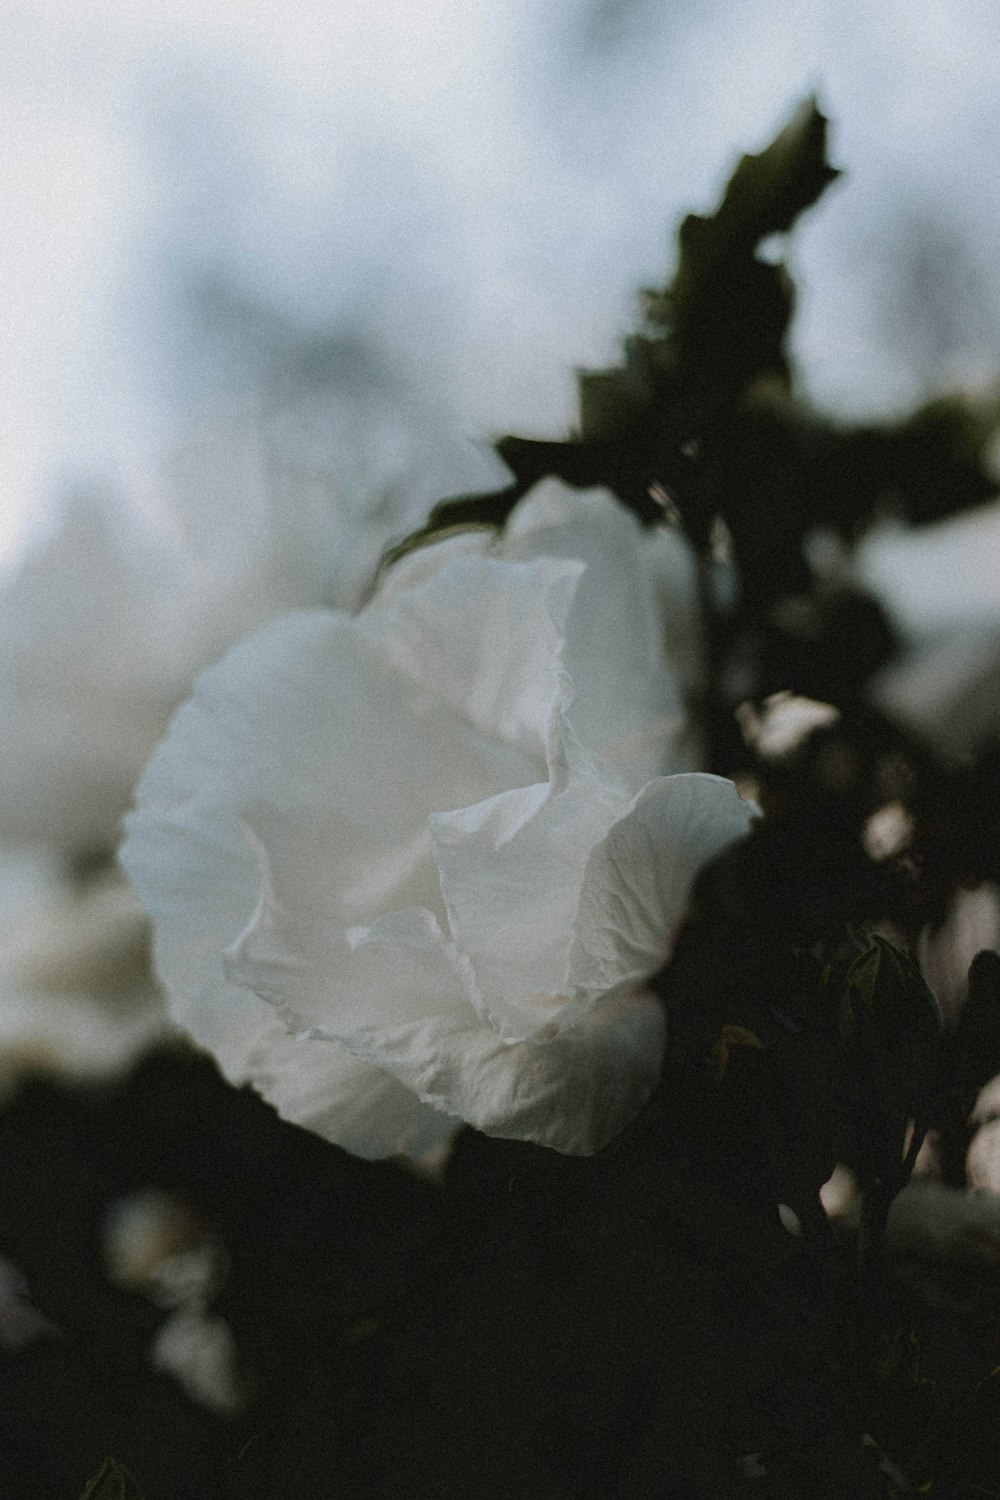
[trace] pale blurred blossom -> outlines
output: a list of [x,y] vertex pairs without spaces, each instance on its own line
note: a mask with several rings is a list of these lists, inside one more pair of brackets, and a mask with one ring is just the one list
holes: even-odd
[[0,928],[0,1098],[30,1076],[51,1076],[72,1080],[104,1078],[126,1069],[140,1054],[173,1030],[150,972],[148,958],[148,922],[134,893],[117,872],[111,871],[77,888],[59,879],[45,861],[8,851],[2,865]]
[[843,1163],[838,1163],[830,1177],[821,1187],[819,1195],[821,1205],[828,1219],[834,1223],[848,1218],[857,1213],[860,1201],[859,1185],[855,1173]]
[[1000,501],[994,501],[972,511],[916,529],[888,522],[872,530],[860,546],[855,563],[857,580],[876,592],[907,641],[916,642],[955,630],[974,630],[994,624],[1000,611],[1000,576],[996,567],[1000,551]]
[[836,707],[786,690],[769,695],[759,712],[750,702],[739,705],[736,715],[744,739],[764,760],[776,760],[792,753],[818,729],[828,727],[839,721],[840,713]]
[[1000,1075],[988,1082],[979,1093],[968,1122],[977,1127],[968,1148],[965,1165],[967,1182],[970,1188],[983,1190],[1000,1195]]
[[955,894],[948,912],[941,926],[924,928],[919,940],[918,957],[923,975],[938,998],[946,1023],[955,1020],[966,998],[969,966],[977,953],[984,949],[1000,949],[1000,892],[994,884],[986,882],[973,889],[959,889]]
[[157,963],[174,1015],[237,1081],[250,1081],[286,1116],[365,1156],[420,1152],[464,1120],[488,1132],[587,1155],[607,1142],[636,1114],[658,1080],[665,1034],[660,1005],[643,987],[668,956],[691,880],[701,865],[748,829],[754,811],[725,779],[681,771],[685,725],[639,524],[606,492],[573,493],[550,481],[517,506],[501,539],[481,530],[444,540],[397,563],[359,614],[314,611],[290,616],[248,640],[201,680],[142,779],[121,858],[154,917]]
[[969,1192],[923,1176],[910,1181],[894,1199],[890,1210],[886,1232],[886,1247],[890,1255],[899,1260],[906,1259],[919,1266],[920,1262],[935,1262],[941,1265],[993,1270],[1000,1261],[1000,1201],[991,1193]]
[[130,560],[128,537],[116,537],[112,516],[97,497],[87,495],[68,504],[54,534],[40,541],[0,582],[0,630],[5,644],[0,663],[0,836],[42,843],[74,854],[114,845],[135,772],[162,729],[182,683],[177,681],[160,605],[169,582],[140,551]]
[[877,705],[945,756],[965,757],[1000,735],[1000,502],[994,501],[968,513],[917,529],[886,524],[874,530],[859,549],[855,565],[857,580],[874,591],[886,609],[903,642],[902,654],[879,673],[872,687]]
[[[358,475],[342,493],[328,468],[266,453],[250,427],[192,437],[174,457],[175,482],[188,488],[158,530],[148,528],[102,493],[84,492],[68,496],[56,523],[0,579],[0,839],[41,842],[74,856],[114,848],[136,778],[196,674],[245,634],[288,609],[316,604],[355,603],[369,585],[383,548],[416,518],[403,516],[390,495],[365,490]],[[414,447],[412,440],[396,463],[427,461],[431,482],[493,480],[504,469],[473,449],[461,460]],[[389,467],[382,478],[400,483],[403,470]]]
[[226,1276],[226,1258],[217,1242],[202,1233],[190,1212],[180,1202],[161,1192],[143,1192],[112,1204],[104,1225],[103,1257],[108,1276],[120,1285],[142,1292],[168,1311],[153,1340],[149,1355],[152,1366],[176,1378],[191,1399],[219,1414],[229,1414],[240,1407],[244,1395],[238,1368],[238,1353],[232,1330],[224,1319],[212,1310],[212,1300]]
[[238,1371],[238,1354],[232,1330],[224,1319],[196,1301],[173,1309],[160,1327],[153,1342],[151,1361],[154,1368],[173,1375],[191,1399],[219,1415],[228,1415],[239,1409],[244,1399]]
[[879,674],[874,685],[875,700],[884,711],[944,755],[957,758],[970,756],[1000,736],[1000,597],[995,618],[990,624],[954,629],[915,646]]
[[107,1275],[113,1281],[128,1287],[152,1287],[160,1268],[172,1258],[180,1257],[198,1243],[199,1230],[191,1211],[177,1199],[159,1190],[149,1190],[116,1200],[106,1213],[102,1237],[102,1257]]
[[866,852],[873,861],[883,862],[896,857],[906,849],[913,837],[914,823],[911,815],[899,801],[892,801],[879,808],[866,820],[862,833],[862,841]]

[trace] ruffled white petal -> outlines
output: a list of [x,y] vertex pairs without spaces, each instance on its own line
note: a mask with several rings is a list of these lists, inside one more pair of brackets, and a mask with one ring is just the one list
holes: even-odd
[[121,857],[154,918],[156,966],[169,994],[173,1016],[217,1061],[231,1083],[251,1083],[284,1117],[328,1137],[358,1155],[376,1157],[406,1152],[418,1155],[454,1128],[454,1122],[427,1107],[382,1069],[360,1060],[335,1042],[306,1039],[292,1032],[272,1005],[226,975],[224,954],[252,917],[259,900],[259,865],[242,821],[231,813],[207,780],[203,795],[184,798],[186,778],[170,752],[176,743],[168,739],[144,782],[165,797],[129,817],[130,834]]
[[[325,951],[315,928],[303,927],[271,891],[258,916],[230,953],[229,971],[278,1006],[289,1026],[341,1044],[366,1062],[387,1069],[426,1104],[497,1135],[536,1141],[566,1152],[589,1153],[609,1141],[635,1114],[656,1084],[662,1058],[663,1020],[658,1003],[639,986],[664,963],[695,871],[748,829],[754,811],[722,777],[689,775],[657,780],[640,793],[587,860],[577,914],[562,922],[553,954],[565,993],[546,997],[530,992],[520,996],[524,1038],[506,1036],[462,1002],[461,963],[429,914],[414,911],[384,918],[370,928],[345,934],[347,942],[328,931]],[[492,956],[510,984],[520,975],[517,929]],[[565,932],[574,934],[567,964]],[[526,984],[538,984],[529,966]],[[351,967],[358,954],[366,963]]]
[[430,817],[436,861],[454,943],[469,960],[472,982],[469,997],[476,1010],[508,1041],[523,1040],[555,1022],[566,1000],[566,939],[575,919],[587,857],[628,799],[620,780],[582,751],[564,717],[568,691],[551,705],[547,736],[548,781],[532,787],[511,790],[476,805]]
[[225,973],[276,1007],[294,1030],[316,1028],[352,1047],[357,1036],[375,1029],[422,1022],[438,1014],[455,1014],[466,1023],[474,1019],[465,999],[460,960],[430,911],[418,907],[384,915],[369,925],[348,927],[314,920],[284,894],[281,878],[269,867],[258,909],[248,927],[224,953]]
[[418,1157],[452,1134],[461,1121],[422,1101],[414,1091],[382,1066],[363,1060],[338,1043],[315,1034],[306,1036],[290,1034],[274,1012],[260,1003],[262,1013],[255,1047],[248,1059],[248,1074],[255,1087],[285,1118],[332,1141],[358,1156],[373,1159],[396,1155]]
[[476,533],[406,559],[358,616],[316,612],[288,617],[244,643],[202,680],[142,779],[122,858],[157,922],[157,962],[178,1018],[237,1081],[249,1079],[286,1115],[366,1156],[424,1149],[460,1118],[495,1135],[534,1140],[571,1153],[597,1150],[637,1112],[658,1079],[664,1037],[659,1005],[639,987],[663,962],[693,874],[702,862],[745,831],[751,812],[729,784],[712,777],[648,778],[669,768],[678,699],[660,655],[659,624],[635,523],[606,495],[569,496],[547,485],[517,512],[499,544]]
[[570,723],[591,751],[619,769],[635,789],[653,776],[689,768],[679,758],[684,719],[676,672],[666,662],[656,581],[650,569],[648,544],[639,522],[604,490],[572,491],[554,479],[537,486],[513,514],[504,533],[504,553],[511,558],[550,557],[580,558],[585,564],[585,585],[576,591],[566,626],[565,667],[574,684],[574,700],[569,712]]
[[605,998],[626,994],[658,970],[669,957],[694,877],[701,868],[747,832],[759,809],[740,798],[733,782],[709,774],[691,773],[653,780],[643,789],[590,855],[585,873],[569,957],[569,989],[573,997],[573,1014]]
[[585,1016],[578,1025],[543,1041],[505,1042],[483,1024],[443,1017],[389,1031],[373,1031],[368,1038],[369,1054],[435,1109],[446,1111],[493,1136],[532,1141],[568,1154],[591,1154],[612,1140],[639,1111],[658,1081],[662,1059],[665,1018],[653,995],[637,994]]
[[[460,1119],[500,1136],[533,1140],[566,1152],[589,1153],[610,1140],[645,1101],[659,1074],[663,1040],[663,1017],[653,997],[631,994],[611,1006],[595,1007],[574,1026],[540,1040],[507,1041],[464,1001],[461,959],[428,912],[416,910],[384,916],[370,927],[341,933],[300,923],[274,890],[273,873],[257,916],[225,956],[228,976],[269,1000],[292,1035],[297,1053],[275,1059],[273,1038],[263,1050],[270,1062],[266,1076],[254,1066],[256,1084],[281,1111],[364,1156],[425,1149],[435,1142],[435,1128],[424,1107],[434,1112],[438,1136]],[[309,1075],[296,1080],[292,1099],[284,1063]],[[356,1063],[356,1077],[346,1067],[344,1048]],[[361,1092],[370,1079],[370,1098]]]
[[488,736],[542,753],[541,735],[554,689],[553,666],[583,567],[578,559],[540,558],[524,565],[487,557],[463,556],[452,559],[418,586],[396,592],[386,608],[371,608],[357,617],[356,627],[371,644],[375,653],[418,691],[433,695],[436,706],[447,708]]

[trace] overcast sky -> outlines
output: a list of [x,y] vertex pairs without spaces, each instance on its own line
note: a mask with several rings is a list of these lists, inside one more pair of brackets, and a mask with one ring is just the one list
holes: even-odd
[[664,278],[680,213],[710,206],[738,151],[760,148],[802,94],[813,88],[833,120],[832,153],[847,175],[801,228],[791,256],[803,287],[795,339],[808,388],[818,401],[844,411],[889,410],[961,380],[984,380],[1000,347],[1000,304],[994,262],[1000,231],[999,9],[993,0],[760,0],[752,7],[730,0],[349,0],[224,4],[217,0],[27,0],[5,6],[0,23],[0,97],[4,356],[0,381],[0,526],[9,539],[68,484],[84,477],[114,487],[128,505],[155,509],[159,453],[208,404],[258,396],[262,373],[323,363],[319,389],[352,388],[345,444],[367,397],[432,428],[475,439],[509,430],[557,434],[573,419],[573,367],[608,362],[633,320],[636,288]]

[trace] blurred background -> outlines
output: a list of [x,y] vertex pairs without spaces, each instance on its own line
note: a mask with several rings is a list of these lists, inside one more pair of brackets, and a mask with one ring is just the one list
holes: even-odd
[[[1000,233],[1000,96],[995,88],[1000,12],[987,0],[880,3],[695,0],[667,7],[644,0],[488,0],[224,6],[211,0],[19,0],[0,19],[5,357],[0,415],[0,804],[9,1067],[78,1047],[72,1067],[119,1063],[129,1029],[107,1019],[107,996],[118,992],[142,1045],[159,1012],[143,970],[143,920],[109,864],[136,776],[196,673],[240,636],[289,606],[357,603],[386,544],[416,526],[437,498],[504,483],[488,441],[506,432],[559,437],[575,421],[575,368],[611,363],[637,315],[636,292],[669,277],[680,216],[712,207],[740,151],[759,151],[810,89],[832,121],[832,157],[845,173],[793,236],[788,258],[800,292],[791,340],[802,392],[824,413],[845,419],[892,417],[944,391],[991,391],[1000,347],[1000,285],[992,265]],[[993,507],[913,538],[884,527],[853,564],[911,640],[962,625],[993,672],[1000,512]],[[895,695],[901,713],[925,688],[919,672],[965,680],[969,647],[919,663]]]
[[988,0],[932,0],[925,4],[769,0],[749,11],[726,0],[657,5],[648,0],[423,0],[417,4],[155,4],[148,0],[13,0],[0,23],[6,361],[1,439],[4,551],[10,554],[71,487],[95,486],[153,530],[225,529],[221,491],[246,505],[254,471],[269,460],[322,469],[347,497],[405,484],[414,509],[434,496],[428,473],[453,486],[476,476],[466,445],[509,430],[554,435],[574,417],[573,367],[606,363],[633,319],[636,288],[664,280],[679,214],[711,206],[738,152],[762,147],[801,95],[815,88],[834,125],[832,155],[847,173],[797,235],[792,256],[802,289],[794,337],[805,383],[818,403],[854,415],[898,410],[933,391],[993,375],[1000,301],[992,264],[1000,217],[994,173],[1000,137],[995,67],[1000,17]]

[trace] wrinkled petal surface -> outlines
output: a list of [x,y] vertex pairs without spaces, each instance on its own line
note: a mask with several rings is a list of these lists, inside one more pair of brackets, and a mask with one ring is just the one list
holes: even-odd
[[655,779],[639,792],[625,812],[594,849],[587,863],[569,957],[569,984],[576,1008],[592,1006],[598,999],[627,994],[660,968],[671,952],[692,882],[698,870],[748,831],[756,809],[740,798],[733,783],[723,778],[694,773]]
[[177,1017],[237,1081],[249,1080],[287,1116],[365,1156],[420,1150],[462,1120],[490,1132],[586,1154],[609,1141],[642,1106],[660,1076],[664,1031],[661,1009],[642,983],[662,965],[696,868],[747,829],[752,810],[718,777],[668,776],[679,722],[677,694],[659,646],[659,617],[636,524],[607,494],[567,496],[561,486],[543,486],[516,510],[504,538],[458,537],[405,558],[357,616],[318,611],[288,617],[246,641],[201,680],[142,779],[122,859],[155,918],[157,962]]

